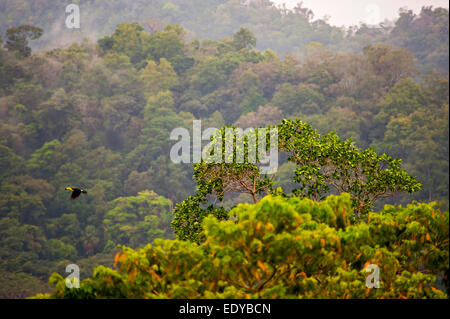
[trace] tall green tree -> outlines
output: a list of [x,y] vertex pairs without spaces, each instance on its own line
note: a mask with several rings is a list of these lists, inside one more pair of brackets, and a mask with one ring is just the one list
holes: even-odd
[[256,39],[252,32],[247,28],[242,27],[237,32],[233,34],[233,45],[236,50],[247,49],[251,49],[255,47],[256,45]]
[[43,29],[41,28],[29,25],[22,25],[10,28],[6,30],[6,40],[5,47],[10,51],[15,52],[18,57],[23,58],[29,57],[31,54],[31,49],[28,45],[28,40],[35,40],[41,37],[43,33]]
[[377,155],[373,149],[360,150],[356,148],[351,140],[342,141],[334,132],[321,135],[308,124],[298,120],[282,120],[278,126],[280,149],[288,153],[289,159],[297,165],[295,172],[294,181],[299,184],[299,188],[294,189],[293,193],[299,196],[306,196],[318,200],[331,191],[339,194],[345,192],[351,195],[356,215],[360,218],[372,209],[374,202],[381,198],[390,197],[399,192],[414,192],[420,190],[421,184],[417,179],[401,168],[401,159],[393,159],[388,154]]
[[170,222],[172,218],[172,214],[170,210],[172,205],[171,201],[151,191],[146,190],[138,193],[137,196],[123,197],[116,198],[112,203],[112,207],[105,215],[104,221],[105,233],[107,240],[115,244],[127,245],[136,248],[142,246],[156,238],[168,238],[172,237],[172,231],[170,227]]

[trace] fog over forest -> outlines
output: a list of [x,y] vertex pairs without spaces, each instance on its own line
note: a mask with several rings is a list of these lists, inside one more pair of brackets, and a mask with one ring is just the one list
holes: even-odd
[[[0,298],[295,298],[448,298],[449,122],[449,13],[448,8],[425,5],[415,11],[402,6],[394,19],[337,25],[315,14],[306,3],[281,7],[267,0],[74,1],[75,9],[67,9],[68,1],[30,0],[0,0]],[[200,120],[202,129],[217,128],[225,136],[225,127],[277,129],[278,164],[275,174],[263,175],[262,160],[226,163],[192,163],[192,157],[180,164],[172,159],[173,129],[182,128],[192,137],[194,121]],[[371,263],[383,269],[382,289],[367,289],[364,269]],[[65,285],[66,265],[75,264],[80,268],[81,288],[72,290]],[[248,154],[248,136],[243,151]]]

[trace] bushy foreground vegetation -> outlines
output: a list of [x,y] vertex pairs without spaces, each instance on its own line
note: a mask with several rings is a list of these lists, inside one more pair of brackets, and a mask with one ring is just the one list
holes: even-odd
[[[79,289],[67,289],[65,279],[55,273],[50,280],[56,287],[52,294],[35,296],[50,298],[447,298],[446,294],[437,288],[436,279],[438,274],[443,275],[448,289],[448,232],[449,214],[440,212],[433,204],[411,204],[406,207],[396,207],[388,205],[380,212],[371,212],[364,221],[351,222],[352,211],[350,195],[345,194],[338,196],[330,196],[320,202],[295,197],[288,199],[278,196],[267,196],[256,204],[240,204],[229,212],[230,221],[221,221],[209,215],[203,222],[205,241],[199,245],[188,241],[158,239],[137,251],[125,246],[116,255],[113,268],[100,266],[95,269],[92,277],[82,281]],[[380,288],[366,288],[366,268],[371,263],[380,267]]]

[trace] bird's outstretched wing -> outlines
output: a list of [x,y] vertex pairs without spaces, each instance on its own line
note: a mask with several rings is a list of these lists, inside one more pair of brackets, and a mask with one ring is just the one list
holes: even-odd
[[65,190],[70,190],[72,192],[70,196],[71,199],[73,200],[80,196],[81,193],[86,194],[87,194],[87,191],[83,190],[84,189],[70,187],[66,187]]
[[80,197],[81,191],[82,190],[75,188],[74,188],[71,194],[71,199],[73,200],[77,198],[79,195]]

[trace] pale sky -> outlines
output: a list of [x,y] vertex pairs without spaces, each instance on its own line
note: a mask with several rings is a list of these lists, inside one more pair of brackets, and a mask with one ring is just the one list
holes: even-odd
[[[314,20],[323,18],[326,15],[330,17],[328,21],[331,25],[340,26],[358,25],[361,21],[367,24],[377,24],[387,19],[392,20],[398,17],[398,8],[405,7],[412,9],[415,13],[419,13],[422,6],[444,7],[449,8],[448,0],[303,0],[303,6],[311,9],[314,13]],[[301,0],[270,0],[277,5],[285,3],[287,8],[293,8]]]

